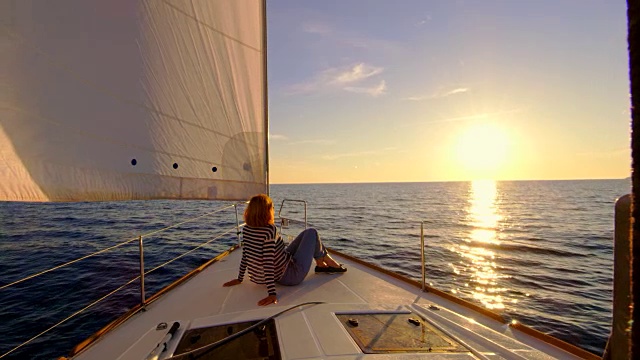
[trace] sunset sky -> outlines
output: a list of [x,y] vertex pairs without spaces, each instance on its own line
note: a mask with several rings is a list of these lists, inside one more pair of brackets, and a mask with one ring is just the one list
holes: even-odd
[[424,181],[624,178],[630,175],[628,59],[626,37],[626,2],[622,0],[539,0],[533,1],[401,0],[277,0],[267,1],[270,122],[271,183],[395,182]]

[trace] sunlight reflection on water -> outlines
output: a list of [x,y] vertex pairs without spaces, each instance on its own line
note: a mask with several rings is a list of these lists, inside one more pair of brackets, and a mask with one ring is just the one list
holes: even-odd
[[488,245],[499,246],[500,242],[497,235],[499,223],[503,217],[500,213],[496,182],[491,180],[475,181],[470,185],[468,200],[469,205],[467,209],[466,222],[472,228],[464,244],[456,245],[453,250],[461,256],[460,269],[452,265],[456,273],[463,271],[469,274],[472,284],[465,284],[472,296],[489,309],[504,309],[504,302],[509,301],[502,296],[508,290],[499,286],[498,279],[507,277],[499,274],[495,260],[496,254]]

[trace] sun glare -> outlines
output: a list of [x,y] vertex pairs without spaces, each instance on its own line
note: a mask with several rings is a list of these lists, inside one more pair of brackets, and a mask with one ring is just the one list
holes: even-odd
[[455,150],[458,162],[462,167],[471,177],[493,178],[496,176],[496,172],[502,168],[506,161],[509,144],[508,136],[504,130],[492,124],[475,124],[464,131],[458,139]]

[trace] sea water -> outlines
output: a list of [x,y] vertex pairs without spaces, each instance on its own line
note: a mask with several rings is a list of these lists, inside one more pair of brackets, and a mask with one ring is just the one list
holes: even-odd
[[[612,304],[614,205],[616,199],[630,191],[630,180],[582,180],[578,181],[537,181],[271,185],[271,193],[278,213],[283,200],[287,199],[281,215],[303,220],[305,203],[288,200],[307,200],[307,223],[317,228],[328,246],[417,280],[421,280],[420,253],[420,227],[424,227],[425,243],[426,280],[430,285],[486,307],[525,324],[598,354],[602,353],[610,331]],[[233,206],[216,213],[202,216],[227,203],[198,201],[130,201],[93,203],[0,203],[0,287],[114,245],[121,246],[0,290],[0,356],[56,324],[61,324],[10,354],[6,358],[50,359],[66,355],[71,348],[141,301],[139,283],[135,281],[70,320],[65,319],[139,275],[139,235],[153,233],[144,237],[145,271],[160,267],[145,277],[147,297],[236,242],[236,211]],[[198,246],[202,247],[163,267],[159,266]],[[154,231],[192,219],[196,219],[161,232]]]

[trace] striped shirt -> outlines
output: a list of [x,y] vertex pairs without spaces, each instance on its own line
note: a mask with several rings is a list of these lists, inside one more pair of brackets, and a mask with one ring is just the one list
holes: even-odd
[[243,234],[242,257],[239,271],[238,280],[242,281],[246,270],[247,270],[251,281],[258,284],[267,284],[268,295],[276,295],[275,281],[279,280],[282,276],[288,264],[292,257],[285,249],[285,245],[281,237],[277,235],[277,230],[275,225],[271,224],[264,227],[256,227],[244,226],[242,233]]

